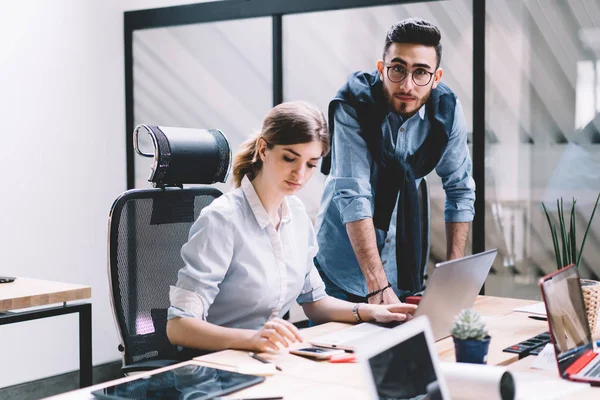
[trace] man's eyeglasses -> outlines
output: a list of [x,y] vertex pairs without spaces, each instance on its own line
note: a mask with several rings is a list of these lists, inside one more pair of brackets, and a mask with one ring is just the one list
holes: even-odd
[[384,65],[387,69],[387,75],[390,81],[396,83],[400,83],[405,80],[408,75],[411,75],[413,83],[418,86],[425,86],[429,84],[434,73],[426,70],[422,68],[418,68],[411,72],[404,68],[400,65],[394,64],[396,65]]

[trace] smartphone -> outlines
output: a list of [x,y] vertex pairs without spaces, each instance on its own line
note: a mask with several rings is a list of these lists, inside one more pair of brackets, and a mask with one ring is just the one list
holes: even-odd
[[329,359],[332,355],[341,354],[345,353],[345,351],[341,349],[334,349],[314,347],[305,347],[307,348],[294,349],[290,349],[289,352],[293,354],[304,356],[317,359],[324,360]]
[[16,279],[16,277],[0,276],[0,283],[7,283],[14,282]]

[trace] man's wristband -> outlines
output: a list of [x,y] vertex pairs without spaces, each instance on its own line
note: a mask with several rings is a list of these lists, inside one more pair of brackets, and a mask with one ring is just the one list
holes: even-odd
[[368,300],[371,296],[372,297],[381,293],[385,290],[389,288],[391,288],[391,283],[388,282],[388,285],[383,288],[373,291],[367,294],[366,297]]
[[356,303],[353,308],[352,311],[353,315],[357,322],[361,323],[365,321],[360,317],[360,316],[358,312],[359,306],[363,303]]

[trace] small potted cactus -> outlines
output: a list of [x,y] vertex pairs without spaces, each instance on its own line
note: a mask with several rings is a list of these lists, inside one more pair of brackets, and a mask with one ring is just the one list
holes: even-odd
[[451,332],[455,346],[456,361],[460,362],[482,364],[486,364],[490,338],[483,319],[479,313],[472,309],[464,309],[458,314],[454,320]]

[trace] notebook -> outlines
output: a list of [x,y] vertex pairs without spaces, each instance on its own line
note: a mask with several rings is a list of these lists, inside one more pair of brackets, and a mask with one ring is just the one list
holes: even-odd
[[373,335],[358,342],[356,348],[357,359],[364,371],[367,382],[370,399],[413,399],[450,400],[446,383],[440,369],[430,324],[427,316],[421,316],[412,320],[409,324],[405,324],[394,328],[378,332]]
[[[429,317],[434,339],[437,341],[449,336],[454,317],[463,309],[472,307],[486,279],[497,253],[496,248],[481,253],[436,264],[431,276],[428,281],[426,290],[419,303],[415,316],[425,315]],[[386,326],[372,323],[362,323],[346,329],[313,338],[309,341],[312,345],[353,350],[358,340],[383,329],[390,329],[399,324],[394,324]]]
[[590,383],[594,385],[600,385],[600,359],[599,354],[594,348],[592,337],[588,323],[578,271],[574,264],[541,278],[540,283],[542,294],[546,308],[550,333],[555,352],[559,373],[562,378],[573,381]]

